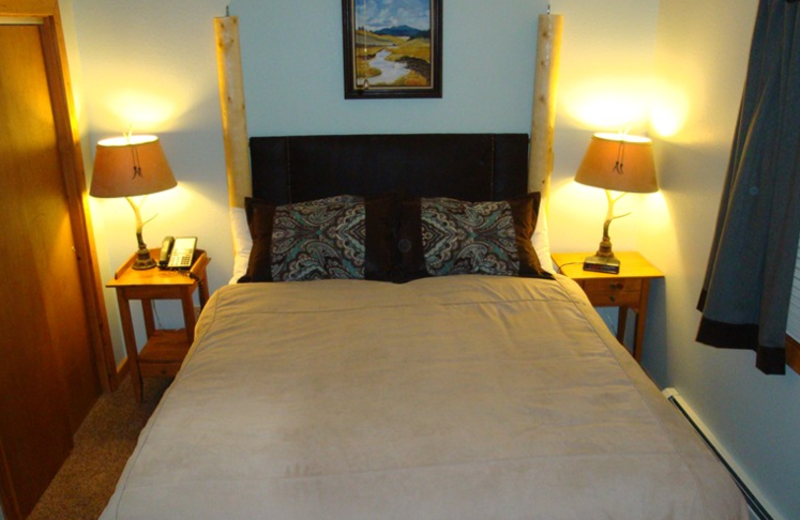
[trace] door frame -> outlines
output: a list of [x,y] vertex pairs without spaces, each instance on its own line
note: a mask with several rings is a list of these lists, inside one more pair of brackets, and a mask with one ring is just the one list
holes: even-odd
[[40,27],[47,76],[49,84],[59,152],[68,200],[72,232],[73,232],[83,295],[87,306],[88,324],[98,379],[104,392],[114,391],[119,386],[119,382],[105,304],[101,274],[97,258],[91,221],[86,181],[80,142],[80,135],[71,88],[65,42],[57,0],[15,0],[8,2],[0,1],[0,17],[9,20],[31,18],[39,18],[43,21]]

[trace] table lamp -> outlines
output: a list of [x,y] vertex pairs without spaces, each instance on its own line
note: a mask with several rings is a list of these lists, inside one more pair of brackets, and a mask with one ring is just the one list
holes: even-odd
[[[143,222],[141,216],[141,207],[144,203],[147,195],[175,187],[177,184],[157,136],[145,135],[135,136],[127,134],[123,137],[104,139],[97,144],[90,195],[100,198],[110,198],[125,197],[134,211],[136,219],[136,232],[138,244],[137,258],[132,269],[143,270],[154,268],[156,264],[143,240],[142,233],[143,226],[156,216]],[[145,195],[138,203],[130,197]]]
[[[619,274],[620,263],[613,253],[609,233],[609,227],[612,220],[631,214],[614,215],[614,204],[628,192],[641,193],[650,193],[658,190],[652,150],[652,142],[649,138],[632,136],[626,134],[598,133],[592,136],[589,146],[575,176],[575,182],[604,189],[608,203],[608,209],[603,229],[603,237],[598,250],[595,255],[585,259],[583,270]],[[609,190],[622,192],[614,198]]]

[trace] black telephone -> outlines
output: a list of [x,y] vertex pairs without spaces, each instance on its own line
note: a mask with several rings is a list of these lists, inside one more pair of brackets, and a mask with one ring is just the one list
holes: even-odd
[[166,236],[163,241],[160,253],[159,266],[162,269],[178,269],[183,270],[191,268],[197,241],[197,237],[183,237],[175,238],[171,236]]

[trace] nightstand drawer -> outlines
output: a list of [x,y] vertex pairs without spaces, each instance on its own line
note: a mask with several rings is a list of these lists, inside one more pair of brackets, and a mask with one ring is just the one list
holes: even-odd
[[636,305],[639,303],[642,287],[642,279],[590,279],[583,280],[581,284],[584,291],[594,306],[621,306]]

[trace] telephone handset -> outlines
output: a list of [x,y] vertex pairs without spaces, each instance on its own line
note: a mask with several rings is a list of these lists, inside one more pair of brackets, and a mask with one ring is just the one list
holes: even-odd
[[191,268],[197,241],[197,237],[183,237],[175,238],[171,236],[166,236],[163,241],[160,254],[159,265],[161,269],[181,269],[183,270]]

